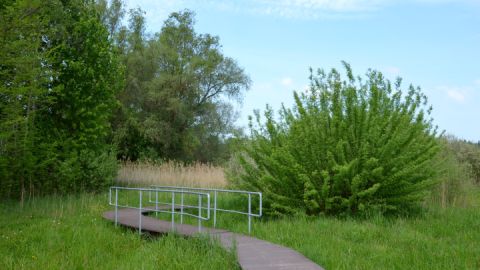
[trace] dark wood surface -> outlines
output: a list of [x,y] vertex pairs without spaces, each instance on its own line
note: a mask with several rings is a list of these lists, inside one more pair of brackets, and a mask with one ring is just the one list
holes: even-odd
[[[212,238],[218,240],[224,248],[229,249],[235,247],[239,264],[243,270],[269,270],[277,269],[284,270],[288,269],[309,270],[317,270],[324,269],[319,266],[296,251],[282,246],[252,237],[240,234],[230,232],[226,230],[202,227],[201,233],[208,234]],[[143,215],[150,211],[149,209],[143,209],[141,214],[138,209],[118,209],[118,224],[137,229],[139,228],[139,218],[141,218],[141,230],[156,233],[166,233],[174,231],[179,235],[188,236],[192,236],[199,235],[198,226],[175,223],[174,228],[170,222]],[[108,211],[103,214],[103,218],[113,221],[115,220],[115,211]]]

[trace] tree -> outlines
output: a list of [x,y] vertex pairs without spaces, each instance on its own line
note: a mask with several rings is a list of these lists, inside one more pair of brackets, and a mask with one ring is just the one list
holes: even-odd
[[5,23],[1,26],[0,38],[2,41],[0,45],[0,93],[0,176],[2,188],[0,190],[10,197],[14,191],[23,201],[27,187],[33,185],[33,172],[36,168],[37,159],[33,150],[35,135],[35,121],[40,103],[38,97],[47,94],[47,89],[40,87],[47,82],[47,71],[42,65],[42,61],[45,57],[45,52],[37,50],[42,44],[42,36],[46,23],[41,17],[40,11],[42,7],[40,2],[36,1],[29,3],[21,0],[12,7],[9,2],[0,12],[0,20]]
[[267,214],[280,215],[302,212],[312,215],[324,214],[367,214],[371,212],[390,213],[407,212],[415,208],[435,182],[432,160],[438,150],[436,131],[429,116],[431,108],[424,110],[428,102],[420,89],[410,86],[406,94],[402,91],[400,78],[393,84],[376,71],[369,71],[365,80],[354,78],[350,66],[344,62],[347,79],[342,81],[340,73],[334,69],[328,74],[321,70],[315,75],[311,74],[311,87],[307,93],[294,93],[295,105],[293,109],[282,108],[278,121],[269,107],[265,112],[266,123],[261,123],[258,111],[256,125],[251,123],[251,141],[244,149],[244,153],[239,159],[242,169],[229,177],[240,187],[263,191]]
[[[241,100],[243,91],[249,88],[250,79],[234,60],[222,54],[219,38],[208,34],[197,34],[194,30],[194,14],[189,11],[172,13],[166,21],[160,32],[151,39],[146,39],[144,33],[144,23],[141,11],[135,10],[131,12],[126,62],[127,70],[127,87],[120,95],[123,105],[123,121],[118,121],[118,135],[115,139],[120,147],[121,158],[134,160],[144,155],[167,159],[177,159],[187,161],[198,159],[210,162],[215,156],[198,156],[204,143],[219,144],[232,130],[234,117],[233,108],[226,100]],[[136,136],[135,140],[130,136]]]
[[109,158],[106,138],[110,130],[109,121],[112,111],[117,104],[115,94],[122,86],[122,68],[118,61],[108,38],[108,32],[102,24],[92,2],[79,0],[67,1],[52,0],[44,1],[25,1],[12,3],[0,11],[3,23],[0,27],[0,32],[2,36],[0,74],[2,81],[0,96],[0,141],[2,185],[1,192],[10,197],[24,197],[27,188],[27,194],[86,190],[93,190],[111,180],[115,172],[114,161]]

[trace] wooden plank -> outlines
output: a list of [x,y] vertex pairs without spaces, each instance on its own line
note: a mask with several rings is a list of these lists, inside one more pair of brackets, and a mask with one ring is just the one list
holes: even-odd
[[[295,250],[252,237],[240,234],[230,232],[226,230],[203,227],[201,232],[209,235],[214,239],[218,239],[219,243],[226,249],[230,249],[235,247],[239,264],[243,270],[281,270],[285,269],[310,270],[321,270],[322,268]],[[152,210],[144,209],[141,216],[142,230],[158,233],[165,233],[172,232],[172,223],[143,215]],[[138,229],[139,225],[139,209],[118,209],[118,223],[124,226]],[[176,223],[174,229],[177,234],[185,236],[193,236],[198,235],[198,227],[192,225]],[[108,211],[103,214],[103,218],[113,221],[115,220],[115,211]]]

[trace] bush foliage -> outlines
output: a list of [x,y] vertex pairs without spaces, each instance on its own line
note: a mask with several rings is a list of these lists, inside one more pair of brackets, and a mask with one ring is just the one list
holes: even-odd
[[435,171],[431,160],[438,151],[435,128],[430,117],[431,107],[427,109],[427,99],[418,87],[409,86],[407,91],[402,91],[400,78],[393,83],[383,77],[380,72],[369,70],[364,81],[361,77],[354,78],[349,64],[344,63],[347,79],[342,79],[341,74],[333,68],[328,74],[321,69],[315,74],[311,71],[311,87],[306,93],[294,93],[295,105],[292,110],[283,107],[277,118],[268,106],[264,114],[266,119],[264,123],[256,111],[256,121],[251,121],[251,142],[246,145],[244,154],[239,157],[240,173],[230,176],[236,185],[262,191],[267,215],[282,215],[303,212],[310,215],[327,214],[366,214],[371,212],[392,213],[408,212],[415,208],[435,182]]

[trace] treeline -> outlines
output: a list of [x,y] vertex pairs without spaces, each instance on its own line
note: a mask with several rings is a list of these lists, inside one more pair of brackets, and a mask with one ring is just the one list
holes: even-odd
[[471,142],[465,140],[461,140],[451,135],[448,135],[438,139],[441,146],[441,151],[434,160],[438,174],[438,184],[433,190],[431,198],[435,205],[439,205],[443,207],[454,205],[463,206],[469,204],[468,195],[474,187],[480,185],[480,144]]
[[[197,34],[194,30],[194,14],[188,11],[171,14],[158,33],[151,35],[146,34],[144,13],[139,8],[126,12],[121,1],[57,0],[8,0],[0,2],[0,147],[0,196],[20,199],[46,193],[62,193],[97,190],[110,183],[117,172],[117,160],[158,159],[174,159],[184,161],[199,160],[209,162],[226,157],[227,139],[237,132],[233,124],[235,112],[229,101],[241,101],[243,92],[250,86],[250,79],[233,59],[223,55],[218,37],[207,34]],[[126,15],[128,24],[122,24]]]

